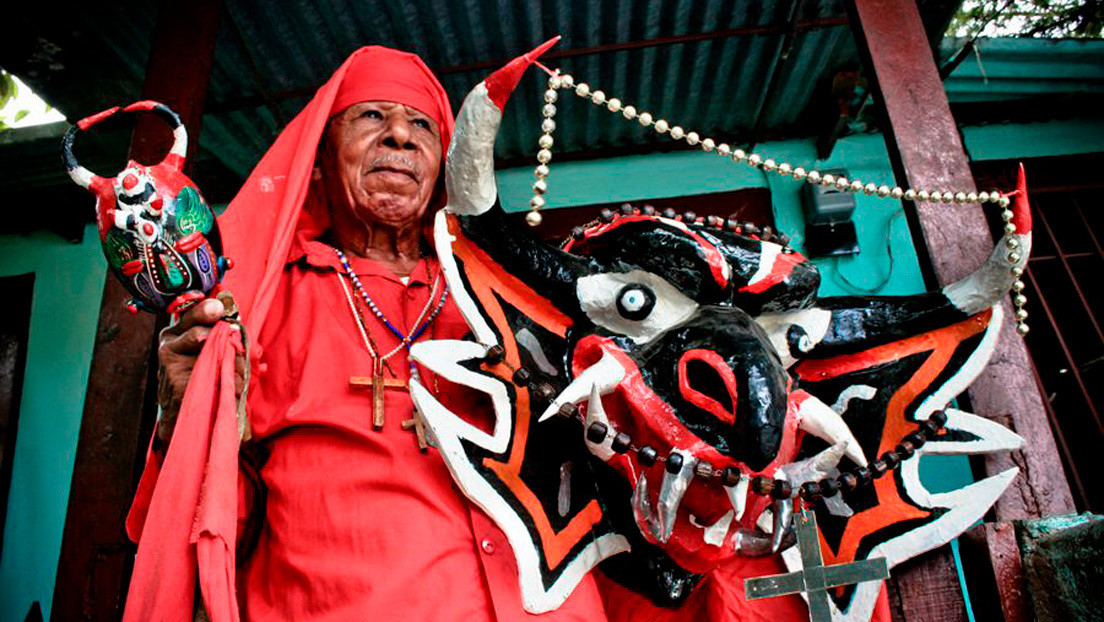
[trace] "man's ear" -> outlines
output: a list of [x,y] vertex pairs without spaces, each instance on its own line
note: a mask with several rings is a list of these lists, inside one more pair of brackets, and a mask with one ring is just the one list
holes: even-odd
[[320,164],[316,161],[311,173],[311,181],[316,182],[322,180],[322,172]]

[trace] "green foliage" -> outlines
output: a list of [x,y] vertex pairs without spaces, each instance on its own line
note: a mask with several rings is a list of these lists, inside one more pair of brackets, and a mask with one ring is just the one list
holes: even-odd
[[[15,81],[12,75],[5,71],[0,70],[0,109],[3,108],[18,95],[18,85]],[[0,130],[4,130],[9,128],[8,120],[4,117],[0,117]],[[17,113],[19,119],[26,115],[28,111],[22,110]],[[19,120],[15,119],[12,122]]]
[[[19,94],[20,88],[13,75],[0,68],[0,109],[2,109],[17,98]],[[11,128],[12,126],[29,115],[32,111],[21,108],[16,110],[6,112],[0,115],[0,132]],[[47,111],[51,109],[47,105]]]
[[948,34],[965,37],[984,36],[1009,36],[1051,38],[1101,38],[1104,34],[1104,0],[1005,0],[997,2],[978,0],[965,0],[948,28]]

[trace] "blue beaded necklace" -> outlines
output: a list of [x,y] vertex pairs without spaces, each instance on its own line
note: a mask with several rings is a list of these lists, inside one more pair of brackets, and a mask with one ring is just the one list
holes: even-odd
[[[400,380],[386,380],[383,375],[383,369],[385,365],[391,370],[387,360],[403,349],[409,349],[416,340],[421,336],[442,310],[447,300],[449,291],[446,283],[440,299],[432,312],[427,314],[434,300],[440,281],[440,273],[434,280],[428,301],[415,323],[415,328],[407,335],[403,335],[382,313],[367,292],[351,267],[347,258],[340,249],[334,248],[346,275],[359,295],[374,314],[401,341],[390,353],[384,354],[373,346],[373,341],[369,335],[349,289],[339,274],[339,282],[345,294],[355,321],[370,355],[373,359],[372,374],[370,380],[373,393],[373,409],[372,424],[375,429],[382,429],[384,425],[384,392],[386,388],[406,387],[406,383]],[[419,446],[423,452],[427,450],[427,443],[424,429],[416,417],[403,423],[403,429],[414,428],[417,433]],[[418,379],[418,371],[413,361],[409,361],[410,379]],[[364,386],[364,380],[358,377],[352,377],[349,384],[356,386]]]
[[[401,347],[408,349],[425,331],[444,307],[449,295],[447,284],[435,308],[427,317],[426,312],[432,303],[432,294],[430,299],[410,334],[405,335],[386,318],[371,298],[350,265],[347,256],[339,249],[333,248],[346,274],[349,278],[357,292],[373,313],[401,342]],[[441,277],[437,276],[432,290],[436,291],[436,280]]]

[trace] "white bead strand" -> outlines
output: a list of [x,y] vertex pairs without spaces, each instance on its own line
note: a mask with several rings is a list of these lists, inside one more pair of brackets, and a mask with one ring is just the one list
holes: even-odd
[[1009,214],[1010,198],[999,191],[971,192],[913,189],[848,179],[768,158],[720,143],[695,131],[689,131],[662,118],[656,119],[652,113],[640,110],[616,97],[611,97],[583,82],[576,83],[572,75],[557,72],[549,77],[548,88],[544,94],[542,130],[537,157],[540,164],[535,171],[535,176],[541,185],[534,184],[534,196],[527,222],[535,226],[541,219],[537,209],[545,204],[542,194],[547,191],[548,164],[551,160],[552,134],[557,126],[552,119],[556,113],[557,89],[570,89],[577,95],[629,120],[635,120],[642,126],[701,149],[769,173],[775,173],[814,185],[833,187],[839,191],[897,200],[953,204],[994,203],[1005,209],[1004,214]]

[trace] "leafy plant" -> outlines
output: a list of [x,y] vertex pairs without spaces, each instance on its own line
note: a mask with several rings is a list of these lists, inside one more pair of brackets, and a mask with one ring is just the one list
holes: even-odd
[[1104,34],[1104,0],[1007,0],[1000,2],[977,0],[965,0],[949,26],[948,33],[957,36],[967,37],[984,36],[1009,36],[1051,38],[1101,38]]
[[[19,90],[19,86],[12,75],[4,70],[0,70],[0,111],[18,96]],[[31,112],[25,109],[20,109],[11,114],[10,119],[5,115],[0,116],[0,130],[10,129],[11,125],[18,122]]]

